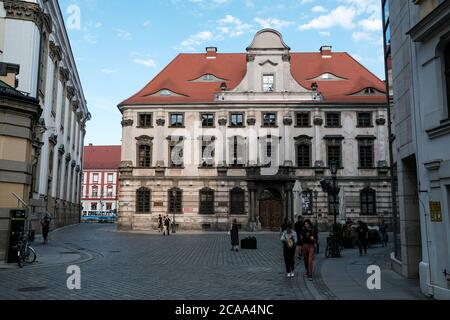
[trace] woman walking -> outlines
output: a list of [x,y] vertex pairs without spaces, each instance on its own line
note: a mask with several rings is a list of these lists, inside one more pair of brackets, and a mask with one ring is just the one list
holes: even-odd
[[239,229],[236,218],[235,220],[234,218],[230,231],[231,244],[232,246],[231,250],[234,251],[238,252],[239,250]]
[[44,245],[47,245],[48,243],[48,237],[50,226],[51,219],[49,213],[46,213],[42,220],[40,221],[42,228],[42,234],[44,241]]
[[296,232],[292,229],[292,225],[290,222],[286,222],[286,230],[282,231],[281,240],[283,244],[283,251],[287,277],[294,277],[295,261],[295,256],[297,244],[298,240]]
[[305,264],[306,274],[309,280],[312,280],[313,270],[313,262],[315,254],[315,247],[318,238],[316,229],[313,226],[310,220],[306,219],[304,222],[304,226],[301,232],[300,242],[302,243],[303,248],[303,252]]

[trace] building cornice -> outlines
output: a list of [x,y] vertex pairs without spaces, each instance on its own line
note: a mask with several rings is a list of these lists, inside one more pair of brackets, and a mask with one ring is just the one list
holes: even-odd
[[6,17],[11,19],[15,19],[34,22],[37,26],[41,26],[42,16],[43,16],[42,11],[39,5],[40,4],[24,1],[8,0],[4,0],[3,3],[6,13]]
[[450,1],[445,1],[438,6],[430,13],[419,22],[411,29],[406,33],[411,36],[411,39],[415,42],[421,42],[425,41],[430,38],[438,32],[448,27],[448,21],[450,21]]

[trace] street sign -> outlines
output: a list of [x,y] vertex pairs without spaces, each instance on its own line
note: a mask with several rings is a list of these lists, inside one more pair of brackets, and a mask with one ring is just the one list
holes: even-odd
[[442,222],[442,218],[441,203],[439,202],[435,202],[431,201],[429,202],[431,221],[434,222]]

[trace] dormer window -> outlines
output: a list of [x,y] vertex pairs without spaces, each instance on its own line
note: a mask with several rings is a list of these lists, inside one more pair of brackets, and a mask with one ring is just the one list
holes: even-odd
[[375,94],[375,89],[373,88],[366,88],[364,91],[365,94]]
[[274,76],[273,74],[265,74],[267,75],[263,75],[263,91],[266,92],[273,92],[275,91],[275,87]]
[[206,81],[213,81],[215,77],[213,75],[209,74],[205,74],[203,77],[203,80]]
[[170,90],[164,89],[165,90],[161,90],[160,93],[161,96],[171,96],[172,94]]
[[323,73],[325,74],[322,74],[321,78],[325,80],[329,80],[334,78],[333,77],[332,75],[328,73]]

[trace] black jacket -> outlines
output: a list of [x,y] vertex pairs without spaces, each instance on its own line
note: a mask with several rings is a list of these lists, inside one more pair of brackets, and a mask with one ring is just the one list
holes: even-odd
[[307,244],[315,244],[318,238],[316,229],[313,227],[310,229],[303,228],[300,233],[300,242],[302,245]]

